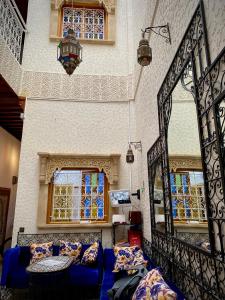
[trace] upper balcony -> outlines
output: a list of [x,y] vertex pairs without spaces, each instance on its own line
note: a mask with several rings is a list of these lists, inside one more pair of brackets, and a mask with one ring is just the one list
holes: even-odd
[[28,3],[28,0],[21,1],[17,0],[0,0],[0,36],[5,42],[12,53],[16,59],[21,65],[22,59],[24,39],[26,30],[26,25],[24,19],[26,20]]
[[20,140],[22,136],[23,122],[22,118],[25,104],[24,98],[18,97],[19,93],[22,75],[22,69],[21,67],[23,51],[23,47],[26,29],[25,21],[27,16],[27,12],[28,0],[0,0],[0,126],[2,127],[15,137]]

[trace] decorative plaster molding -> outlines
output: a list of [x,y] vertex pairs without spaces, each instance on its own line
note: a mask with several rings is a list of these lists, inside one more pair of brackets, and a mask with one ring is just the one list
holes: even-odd
[[[115,0],[80,0],[76,2],[83,3],[81,2],[87,3],[103,5],[108,13],[114,13],[115,11]],[[72,3],[72,0],[51,0],[51,4],[54,8],[58,10],[59,9],[65,4]]]
[[116,13],[115,12],[115,4],[116,6],[115,0],[98,0],[98,2],[104,6],[107,12],[107,13],[112,14]]
[[131,88],[130,83],[131,77],[125,76],[96,75],[74,75],[70,77],[66,74],[41,72],[24,71],[22,85],[20,95],[26,97],[39,97],[44,99],[48,98],[69,99],[75,99],[78,101],[117,101],[128,101],[128,87]]
[[52,177],[55,170],[60,170],[63,168],[82,168],[87,167],[98,168],[99,171],[103,170],[108,178],[110,185],[118,183],[118,163],[120,158],[120,154],[102,155],[83,155],[61,154],[38,153],[40,160],[40,174],[39,178],[41,184],[47,184],[51,182]]
[[170,171],[176,172],[177,170],[181,169],[198,170],[202,170],[202,162],[201,157],[197,156],[170,156],[169,159],[169,163]]

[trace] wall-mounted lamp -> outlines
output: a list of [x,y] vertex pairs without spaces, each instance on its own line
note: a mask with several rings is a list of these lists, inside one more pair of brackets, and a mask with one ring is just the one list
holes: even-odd
[[129,163],[133,163],[134,161],[134,156],[133,151],[131,147],[131,145],[134,145],[135,150],[143,151],[142,150],[142,146],[141,141],[137,142],[129,142],[129,146],[126,156],[126,162]]
[[149,47],[149,42],[146,38],[145,40],[145,33],[149,33],[151,31],[162,37],[166,40],[166,42],[171,44],[171,41],[169,27],[168,22],[166,25],[160,26],[154,26],[145,28],[145,30],[142,30],[142,38],[139,43],[139,46],[137,50],[137,58],[138,62],[141,66],[145,66],[149,65],[152,60],[152,50],[150,46]]

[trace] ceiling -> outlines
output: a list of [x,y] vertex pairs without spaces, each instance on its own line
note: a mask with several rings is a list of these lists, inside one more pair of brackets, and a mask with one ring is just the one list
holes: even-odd
[[21,119],[21,115],[24,111],[25,99],[18,98],[18,97],[0,74],[0,126],[10,133],[19,140],[21,140],[22,134],[23,124],[23,120]]

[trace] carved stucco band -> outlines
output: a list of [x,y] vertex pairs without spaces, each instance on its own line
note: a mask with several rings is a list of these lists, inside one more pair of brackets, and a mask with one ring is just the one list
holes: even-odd
[[190,156],[174,156],[170,157],[169,158],[169,163],[170,171],[176,172],[179,169],[199,170],[202,170],[202,162],[200,157]]
[[63,168],[98,168],[100,172],[102,169],[108,178],[110,185],[118,183],[118,164],[120,156],[119,154],[105,155],[100,156],[90,155],[73,155],[41,153],[38,153],[40,160],[40,183],[45,184],[50,183],[54,172],[56,169],[60,170]]
[[[88,0],[83,1],[81,0],[77,2],[95,3],[93,4],[98,3],[99,5],[103,4],[103,5],[107,11],[107,13],[111,13],[115,11],[115,0]],[[55,6],[55,9],[59,9],[63,6],[62,5],[69,3],[72,3],[72,0],[71,1],[65,0],[52,0]]]

